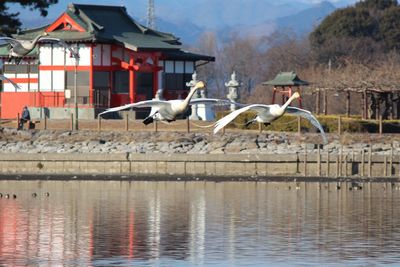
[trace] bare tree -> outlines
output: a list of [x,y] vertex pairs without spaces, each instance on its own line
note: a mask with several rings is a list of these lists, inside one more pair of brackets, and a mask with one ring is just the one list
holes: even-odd
[[299,39],[292,33],[289,32],[285,33],[274,33],[265,41],[269,43],[269,48],[266,52],[264,58],[268,65],[268,70],[264,74],[264,80],[272,79],[278,73],[282,71],[296,71],[297,73],[302,69],[307,67],[313,62],[310,62],[310,48],[309,43],[307,38]]

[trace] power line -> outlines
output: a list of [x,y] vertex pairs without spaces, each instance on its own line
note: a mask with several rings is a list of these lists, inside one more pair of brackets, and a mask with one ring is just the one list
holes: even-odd
[[154,2],[154,0],[148,0],[147,17],[147,27],[152,29],[156,29],[155,22]]

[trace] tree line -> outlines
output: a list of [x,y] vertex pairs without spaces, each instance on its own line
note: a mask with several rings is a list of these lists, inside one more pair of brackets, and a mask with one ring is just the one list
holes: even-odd
[[[272,80],[280,71],[295,71],[301,78],[311,82],[311,85],[303,90],[303,103],[305,107],[313,111],[328,113],[351,114],[363,114],[370,119],[383,114],[387,118],[400,116],[399,100],[400,80],[400,57],[399,53],[400,41],[400,7],[396,0],[363,0],[352,6],[337,10],[323,20],[309,35],[300,38],[289,29],[285,32],[280,31],[269,36],[257,37],[244,37],[237,34],[232,36],[228,42],[223,43],[219,42],[216,34],[211,32],[204,33],[194,49],[198,52],[216,56],[216,63],[203,65],[198,69],[202,77],[207,77],[208,83],[212,85],[215,96],[226,96],[224,85],[232,71],[237,71],[242,83],[241,92],[241,101],[255,103],[271,103],[272,88],[260,85],[263,81]],[[326,107],[321,107],[322,97],[326,98]],[[346,99],[350,96],[351,104],[346,103]]]

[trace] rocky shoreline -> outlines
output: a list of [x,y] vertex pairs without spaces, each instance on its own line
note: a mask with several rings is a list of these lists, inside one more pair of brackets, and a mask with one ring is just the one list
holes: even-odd
[[288,133],[244,131],[228,132],[224,134],[171,132],[137,132],[109,131],[105,132],[91,131],[81,131],[29,130],[18,130],[11,128],[1,128],[0,133],[0,153],[112,153],[129,153],[148,154],[153,153],[172,154],[176,153],[181,154],[287,154],[304,153],[306,149],[308,154],[320,147],[322,153],[336,154],[341,153],[358,153],[362,151],[368,151],[371,145],[373,154],[391,154],[400,155],[400,142],[397,135],[346,134],[340,136],[329,134],[329,144],[321,145],[320,135],[316,133],[305,133],[300,136],[295,133]]

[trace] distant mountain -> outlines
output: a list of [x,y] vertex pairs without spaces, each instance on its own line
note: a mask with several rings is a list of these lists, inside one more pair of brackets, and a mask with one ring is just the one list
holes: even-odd
[[[184,44],[194,44],[198,39],[201,33],[207,30],[216,32],[222,42],[227,41],[232,35],[236,34],[240,36],[250,36],[254,37],[267,36],[276,31],[291,31],[300,36],[307,34],[327,16],[336,9],[330,2],[322,2],[322,3],[311,5],[301,5],[301,7],[309,7],[296,12],[293,11],[294,3],[286,4],[279,6],[281,10],[290,10],[290,12],[280,12],[286,16],[278,16],[272,19],[273,16],[262,16],[261,18],[251,19],[239,23],[239,19],[236,24],[229,25],[229,23],[225,23],[218,25],[214,25],[214,28],[200,27],[202,26],[188,21],[179,23],[169,23],[167,27],[160,22],[159,29],[173,33],[179,37],[180,37]],[[286,14],[293,12],[293,14],[289,15]],[[272,12],[270,8],[268,12]],[[245,10],[242,14],[246,14]]]
[[204,29],[211,30],[220,29],[226,27],[232,27],[236,25],[253,25],[258,24],[267,20],[272,20],[282,16],[292,15],[309,8],[314,5],[297,1],[270,1],[266,0],[262,1],[258,0],[217,0],[219,1],[211,0],[194,1],[180,0],[170,0],[167,5],[160,4],[156,6],[156,16],[161,18],[166,21],[175,21],[190,20],[194,24]]
[[310,33],[313,29],[315,27],[327,16],[333,12],[336,8],[329,2],[325,1],[312,7],[291,16],[281,17],[276,20],[277,28],[280,29],[286,29],[291,30],[299,36]]
[[[213,31],[217,33],[221,40],[228,40],[233,33],[242,36],[262,36],[269,35],[276,30],[291,29],[300,35],[307,33],[336,8],[330,2],[315,3],[315,1],[301,0],[193,0],[156,0],[155,5],[156,25],[158,30],[171,33],[180,38],[184,44],[193,45],[204,31]],[[65,0],[59,0],[59,3],[49,10],[49,16],[45,18],[34,16],[25,15],[21,17],[24,27],[30,28],[44,25],[53,22],[66,8]],[[127,10],[130,15],[141,23],[145,25],[145,13],[147,6],[147,1],[141,1],[140,5],[138,1],[129,0],[120,2],[126,5]],[[356,0],[333,0],[336,6],[343,7]],[[115,1],[99,0],[99,4],[116,4]],[[80,0],[74,0],[80,2],[85,2]]]
[[[192,44],[197,41],[200,35],[204,32],[204,28],[199,27],[190,21],[189,20],[181,21],[174,21],[174,22],[162,20],[163,19],[156,19],[157,30],[170,33],[172,33],[177,37],[181,39],[179,40],[185,44]],[[146,24],[144,21],[140,22],[144,25]]]

